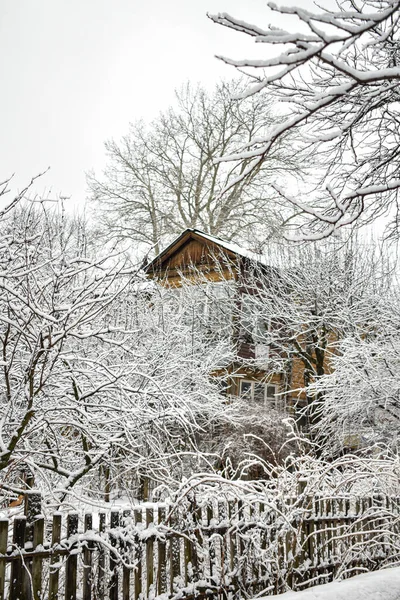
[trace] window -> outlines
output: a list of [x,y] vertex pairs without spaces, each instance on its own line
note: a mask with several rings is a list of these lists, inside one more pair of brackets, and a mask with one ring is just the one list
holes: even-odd
[[270,405],[275,407],[276,401],[276,395],[278,391],[278,385],[256,381],[240,380],[240,397],[248,398],[262,405]]
[[251,397],[252,395],[252,383],[247,381],[243,381],[243,379],[240,383],[240,395],[242,396],[246,396]]
[[261,343],[257,343],[257,341],[254,345],[254,348],[255,358],[258,364],[259,369],[260,367],[261,369],[263,365],[268,365],[268,361],[270,356],[270,346],[267,344]]
[[243,340],[254,345],[255,358],[258,364],[259,368],[265,368],[269,361],[270,349],[271,319],[266,317],[260,309],[259,297],[248,294],[243,294],[241,298],[240,333]]

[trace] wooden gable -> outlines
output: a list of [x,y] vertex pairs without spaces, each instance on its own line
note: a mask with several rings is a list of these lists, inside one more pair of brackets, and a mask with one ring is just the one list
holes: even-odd
[[[172,285],[179,285],[180,278],[180,274],[184,274],[190,277],[194,267],[203,273],[210,279],[231,278],[236,269],[230,270],[229,265],[236,265],[239,257],[233,252],[223,247],[222,243],[219,244],[204,237],[199,233],[192,230],[187,230],[159,255],[146,267],[146,271],[150,277],[165,279]],[[216,267],[216,262],[218,262],[218,270]]]

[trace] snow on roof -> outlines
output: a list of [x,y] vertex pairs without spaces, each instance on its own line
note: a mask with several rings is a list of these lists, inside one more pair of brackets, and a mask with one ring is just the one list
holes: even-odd
[[236,244],[215,236],[213,236],[202,231],[197,229],[188,229],[188,231],[192,231],[197,234],[222,247],[234,253],[249,259],[263,264],[266,266],[265,258],[262,254],[251,251],[244,248]]
[[163,256],[187,233],[191,232],[225,249],[238,255],[268,267],[267,259],[262,255],[246,249],[236,244],[194,228],[188,228],[176,238],[160,253],[154,258],[148,266],[155,264]]

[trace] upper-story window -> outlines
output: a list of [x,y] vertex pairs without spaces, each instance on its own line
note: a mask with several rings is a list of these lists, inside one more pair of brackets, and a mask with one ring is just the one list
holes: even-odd
[[243,293],[241,297],[240,322],[241,335],[248,341],[257,344],[267,344],[269,340],[269,333],[271,324],[270,319],[267,318],[263,312],[262,305],[257,297],[250,294]]
[[208,334],[222,336],[232,336],[234,299],[235,295],[235,281],[207,281],[202,283],[187,284],[179,288],[175,288],[171,290],[174,295],[180,304],[185,316],[185,322],[196,329],[199,329]]
[[234,285],[228,281],[210,282],[201,286],[197,286],[198,297],[199,301],[199,314],[201,314],[204,320],[204,324],[213,328],[221,326],[231,325],[232,321],[233,307],[232,303],[234,296]]

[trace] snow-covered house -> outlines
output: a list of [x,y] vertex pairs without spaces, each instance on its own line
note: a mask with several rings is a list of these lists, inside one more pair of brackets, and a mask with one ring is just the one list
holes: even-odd
[[[302,371],[301,364],[291,360],[290,370],[282,369],[283,357],[276,356],[278,351],[273,345],[265,343],[265,336],[257,335],[257,329],[274,326],[267,319],[260,323],[250,316],[249,289],[246,285],[246,274],[260,272],[272,277],[277,277],[276,269],[268,265],[262,256],[230,242],[195,229],[187,229],[146,266],[147,275],[178,291],[184,281],[202,280],[207,291],[198,302],[198,315],[205,318],[211,328],[221,322],[217,312],[230,322],[230,334],[231,342],[234,347],[234,359],[227,369],[226,390],[227,395],[245,396],[260,404],[273,406],[279,409],[292,407],[299,398],[292,398],[288,390],[301,387]],[[253,293],[257,293],[253,286]]]

